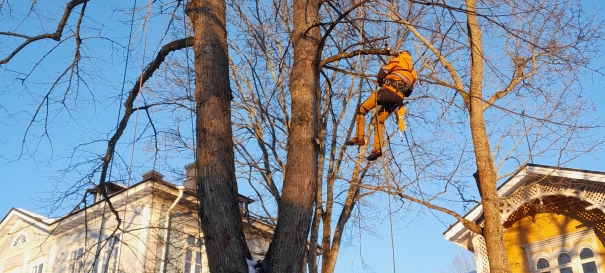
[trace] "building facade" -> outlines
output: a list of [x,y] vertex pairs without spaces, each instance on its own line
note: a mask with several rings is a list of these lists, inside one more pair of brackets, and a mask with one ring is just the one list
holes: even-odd
[[[143,175],[143,180],[135,185],[127,187],[112,183],[105,183],[110,203],[102,197],[99,187],[87,191],[92,203],[81,208],[77,208],[63,217],[52,219],[21,209],[14,208],[0,221],[0,273],[91,272],[95,273],[142,272],[182,272],[191,273],[208,272],[204,244],[204,236],[198,223],[195,184],[189,167],[188,177],[181,187],[165,181],[160,173],[151,171]],[[244,230],[249,248],[254,258],[261,258],[268,247],[273,230],[271,225],[252,215],[247,209],[251,199],[240,196],[240,205]]]
[[[537,165],[526,165],[498,188],[502,227],[512,273],[604,273],[605,249],[603,242],[605,238],[605,173],[574,169]],[[448,229],[444,234],[447,239],[475,253],[475,260],[478,273],[490,272],[484,238],[479,234],[475,234],[458,222]],[[464,217],[482,225],[482,208],[479,204]]]

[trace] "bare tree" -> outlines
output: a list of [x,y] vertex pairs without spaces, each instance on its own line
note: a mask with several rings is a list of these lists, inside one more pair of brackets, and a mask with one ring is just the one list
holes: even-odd
[[[205,232],[213,252],[211,265],[215,271],[226,267],[235,272],[246,272],[245,260],[249,255],[243,240],[236,202],[237,180],[260,181],[257,191],[268,220],[277,223],[276,236],[264,263],[267,272],[303,271],[305,259],[311,272],[333,272],[346,225],[360,199],[379,191],[399,196],[453,215],[459,220],[464,221],[448,204],[474,205],[477,201],[463,195],[476,169],[486,216],[485,230],[476,223],[465,222],[468,228],[487,237],[492,272],[507,272],[495,188],[503,165],[510,169],[512,157],[521,164],[539,156],[559,156],[558,162],[564,162],[600,144],[588,141],[583,148],[573,140],[589,136],[594,126],[580,119],[584,103],[575,87],[576,75],[598,51],[600,23],[585,21],[578,10],[564,9],[562,4],[542,5],[536,1],[517,3],[469,2],[455,6],[434,2],[414,1],[404,4],[358,1],[275,2],[269,8],[259,1],[251,2],[191,1],[188,10],[194,30],[193,38],[189,38],[181,1],[164,3],[152,13],[159,17],[167,15],[162,28],[164,36],[154,42],[157,47],[152,59],[145,58],[146,68],[134,74],[124,103],[125,107],[115,131],[99,133],[98,142],[108,143],[106,153],[87,162],[89,178],[101,174],[100,183],[117,176],[111,173],[112,163],[122,161],[121,171],[129,176],[128,163],[116,149],[135,112],[145,113],[148,118],[145,128],[132,142],[145,143],[154,166],[160,152],[172,153],[165,158],[180,158],[196,147],[200,181],[201,218],[206,220]],[[351,116],[357,103],[373,89],[372,76],[388,54],[404,49],[414,49],[422,84],[417,87],[409,106],[409,146],[388,142],[389,155],[377,164],[367,164],[362,157],[364,151],[346,150],[341,144],[353,128]],[[59,87],[64,81],[69,83],[64,92],[58,92],[53,82],[38,104],[39,113],[43,114],[47,104],[58,101],[61,96],[76,96],[79,85],[88,83],[83,64],[94,56],[81,55],[89,40],[80,31],[86,6],[95,1],[69,1],[56,28],[40,35],[25,35],[17,30],[0,33],[5,37],[22,40],[3,53],[3,68],[21,51],[45,39],[64,44],[73,41],[74,54],[55,82]],[[188,56],[177,55],[178,51],[193,46],[196,64],[195,106],[190,106],[189,81]],[[196,146],[192,142],[188,119],[194,109],[197,116]],[[230,18],[239,18],[231,24],[241,27],[232,37],[225,34]],[[31,125],[53,121],[35,111]],[[75,24],[69,18],[77,7],[81,11]],[[142,86],[154,83],[153,92],[145,93]],[[111,41],[116,48],[132,50],[129,46]],[[28,74],[15,76],[16,81],[27,82]],[[170,122],[163,122],[157,113],[167,113]],[[233,80],[229,86],[229,60]],[[183,27],[175,28],[176,22],[184,23]],[[143,107],[135,100],[141,96]],[[387,40],[392,50],[385,48]]]
[[[578,79],[576,75],[589,64],[592,57],[600,53],[595,45],[601,42],[601,22],[585,16],[580,8],[568,8],[571,3],[559,1],[529,1],[499,4],[469,0],[462,7],[413,0],[414,4],[431,7],[432,15],[423,19],[436,19],[437,24],[413,24],[398,16],[399,12],[391,12],[394,20],[406,26],[413,34],[421,54],[425,81],[435,87],[440,86],[454,93],[441,93],[444,104],[442,114],[452,118],[450,108],[455,107],[466,110],[463,118],[457,119],[471,128],[464,134],[472,138],[473,160],[476,165],[476,178],[481,198],[484,226],[480,227],[467,221],[466,227],[485,236],[491,272],[510,272],[502,234],[499,200],[496,190],[499,168],[508,159],[521,157],[524,163],[539,155],[558,154],[557,164],[602,145],[603,141],[588,141],[586,149],[570,149],[570,145],[579,145],[578,138],[589,136],[588,131],[597,126],[579,120],[580,110],[585,103],[574,89]],[[526,119],[532,121],[531,129],[520,127]],[[519,144],[527,140],[529,150],[522,151]],[[581,7],[578,2],[571,6]],[[424,200],[416,200],[428,205]],[[496,148],[491,146],[496,141]],[[484,39],[487,34],[490,40]]]
[[228,52],[226,26],[225,0],[207,1],[196,0],[187,3],[187,14],[191,19],[194,31],[194,45],[196,80],[195,86],[196,116],[196,161],[200,222],[206,238],[206,244],[212,251],[208,252],[209,265],[211,272],[248,272],[247,259],[251,259],[244,236],[238,203],[238,189],[235,174],[234,157],[231,124],[231,90],[229,86]]
[[473,253],[465,250],[459,249],[455,254],[450,264],[448,264],[447,269],[443,269],[439,272],[444,273],[471,273],[476,272],[476,268],[474,262],[474,258]]

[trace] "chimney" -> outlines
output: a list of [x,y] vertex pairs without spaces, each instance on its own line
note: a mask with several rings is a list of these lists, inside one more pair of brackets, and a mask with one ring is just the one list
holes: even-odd
[[148,180],[161,182],[164,176],[160,173],[154,170],[152,170],[147,172],[142,175],[143,179],[143,181],[148,181]]
[[186,171],[186,177],[184,182],[183,185],[186,189],[190,189],[195,191],[196,189],[197,172],[195,163],[191,163],[185,167]]

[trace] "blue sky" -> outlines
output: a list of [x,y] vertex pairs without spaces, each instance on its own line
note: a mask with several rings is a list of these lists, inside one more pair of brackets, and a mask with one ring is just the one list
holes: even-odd
[[[93,136],[99,136],[111,130],[117,117],[115,107],[100,102],[93,105],[83,104],[88,99],[111,89],[120,90],[122,86],[122,71],[125,65],[121,60],[120,49],[108,41],[96,40],[91,45],[101,45],[102,49],[89,47],[82,49],[90,52],[116,51],[113,57],[89,64],[93,71],[107,78],[121,79],[110,84],[90,79],[79,100],[67,103],[68,108],[79,114],[69,122],[57,122],[47,139],[42,133],[39,126],[35,127],[23,144],[23,137],[36,105],[30,104],[32,93],[26,88],[19,88],[19,83],[10,72],[0,69],[0,125],[0,173],[2,177],[2,188],[0,192],[0,217],[4,216],[12,207],[22,208],[41,214],[50,213],[49,204],[44,202],[52,192],[57,192],[76,179],[81,178],[81,173],[63,173],[57,172],[70,163],[70,159],[62,156],[72,150],[76,144]],[[393,219],[395,252],[397,272],[436,272],[447,267],[459,247],[445,240],[442,234],[455,220],[451,217],[426,210],[412,213],[404,219]],[[379,227],[373,235],[355,231],[365,228],[349,224],[336,272],[392,272],[390,225],[387,198],[384,194],[380,199],[381,217],[376,219]],[[605,81],[601,75],[592,74],[582,76],[585,95],[596,103],[596,117],[605,117]],[[603,149],[574,161],[564,167],[605,171]],[[19,71],[35,66],[36,57],[43,54],[38,46],[27,49],[10,62],[18,65]],[[36,75],[40,77],[31,88],[48,84],[42,78],[57,73],[42,68]],[[135,46],[141,46],[144,29],[141,25],[134,25]],[[59,66],[68,64],[69,59],[61,56],[45,61]],[[52,119],[59,120],[73,112],[54,109]],[[105,111],[97,111],[89,116],[77,109],[82,107],[94,107]],[[104,143],[92,143],[88,146],[100,153],[104,147]],[[131,68],[126,85],[128,89],[137,70]],[[129,16],[110,14],[108,18],[125,21]],[[139,182],[140,174],[149,170],[143,169],[133,174],[132,181]],[[118,31],[109,24],[98,32]],[[593,67],[601,67],[605,59],[594,60]],[[585,1],[586,6],[601,5],[600,1]],[[129,148],[125,146],[121,149],[127,162]],[[552,164],[545,159],[536,159],[535,164]],[[159,43],[149,45],[148,54],[157,48]],[[67,208],[63,207],[54,212],[54,216],[63,213]],[[605,129],[597,134],[601,139],[605,138]],[[128,37],[128,31],[120,30],[123,38]],[[53,43],[41,42],[40,47],[47,47]],[[74,128],[86,128],[87,132],[75,131]],[[132,136],[133,132],[130,127],[125,135]],[[135,63],[130,67],[140,67],[140,63]],[[392,200],[394,207],[402,205]],[[68,50],[71,44],[60,50]],[[605,18],[605,13],[601,12],[601,18]],[[121,8],[129,8],[127,4]]]

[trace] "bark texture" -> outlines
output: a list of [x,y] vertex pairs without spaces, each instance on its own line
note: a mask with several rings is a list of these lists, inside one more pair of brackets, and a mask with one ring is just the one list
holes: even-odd
[[319,29],[317,24],[319,20],[318,16],[320,1],[316,0],[294,0],[293,30],[292,35],[294,58],[294,64],[290,75],[291,109],[292,117],[288,131],[287,158],[287,164],[282,193],[278,206],[278,220],[273,240],[270,246],[263,266],[265,272],[302,272],[305,266],[304,259],[307,247],[307,240],[313,214],[315,193],[317,183],[319,142],[318,135],[318,109],[317,100],[319,88],[319,50],[321,46]]
[[224,0],[193,0],[186,5],[186,13],[191,19],[194,31],[194,48],[196,77],[195,82],[197,160],[196,164],[198,176],[197,182],[200,207],[199,215],[206,245],[210,272],[248,272],[246,260],[249,254],[244,236],[238,202],[238,190],[235,174],[233,144],[231,122],[231,104],[232,96],[229,83],[228,52],[226,30],[226,8]]
[[493,273],[511,273],[507,253],[504,242],[496,183],[497,183],[497,176],[485,125],[482,88],[483,74],[484,69],[483,64],[482,35],[475,12],[476,0],[467,0],[467,25],[469,33],[469,40],[471,48],[471,74],[469,91],[470,95],[469,108],[471,133],[473,141],[476,160],[479,184],[479,188],[482,198],[482,203],[484,214],[484,228],[483,232],[486,242],[490,271]]

